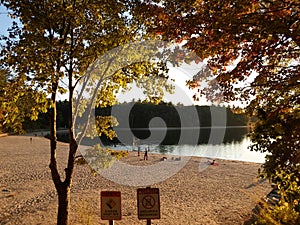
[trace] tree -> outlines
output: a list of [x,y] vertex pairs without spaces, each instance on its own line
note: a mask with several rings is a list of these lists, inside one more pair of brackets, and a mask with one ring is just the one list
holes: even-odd
[[12,75],[6,70],[0,70],[0,127],[0,131],[5,132],[24,133],[24,129],[23,124],[26,119],[37,120],[38,118],[38,113],[44,111],[44,100],[46,97],[44,93],[41,93],[35,90],[34,87],[20,85],[23,83],[22,79],[13,79]]
[[[294,196],[299,196],[299,167],[300,159],[299,154],[300,84],[300,65],[299,61],[300,51],[300,2],[296,0],[255,0],[221,1],[217,0],[207,1],[171,1],[167,0],[155,5],[152,1],[145,2],[143,6],[152,8],[146,16],[152,25],[149,31],[159,35],[165,40],[181,42],[188,48],[194,51],[202,60],[206,59],[208,67],[212,73],[201,73],[188,83],[191,87],[202,89],[198,92],[212,100],[218,100],[221,94],[227,102],[238,100],[245,103],[248,114],[258,118],[250,137],[254,143],[250,149],[269,153],[263,166],[263,173],[280,187],[293,179],[283,179],[278,176],[284,172],[287,176],[295,173],[297,178],[292,181],[296,183],[296,192]],[[299,213],[299,202],[293,202],[290,197],[286,199],[295,212]],[[206,87],[201,86],[204,80],[210,85]],[[288,193],[283,191],[282,196]],[[299,220],[292,222],[298,224]],[[152,12],[159,14],[154,16]]]
[[[82,109],[74,106],[75,87],[82,81],[82,86],[96,80],[92,77],[84,76],[96,59],[104,55],[112,49],[122,46],[142,36],[141,26],[135,20],[132,12],[135,1],[105,1],[101,0],[81,1],[61,0],[45,1],[19,0],[21,1],[1,0],[1,3],[9,9],[13,18],[18,18],[18,22],[14,22],[9,31],[9,36],[1,39],[5,43],[1,53],[1,60],[5,67],[10,69],[16,81],[20,82],[21,87],[33,87],[41,93],[51,96],[40,103],[44,103],[43,110],[49,106],[50,128],[50,168],[52,177],[58,196],[58,207],[57,224],[68,224],[70,192],[74,170],[75,157],[78,147],[78,143],[75,137],[74,117],[78,114],[83,114]],[[123,70],[119,69],[113,70],[114,57],[103,62],[103,67],[112,72],[102,74],[98,87],[98,95],[97,105],[103,105],[112,104],[115,100],[114,95],[121,87],[126,88],[127,84],[141,77],[153,76],[164,77],[164,70],[150,62],[136,63]],[[57,93],[64,92],[68,91],[68,113],[69,153],[64,175],[59,173],[56,157],[57,147],[56,129],[57,125]],[[75,101],[84,102],[84,95],[80,94]],[[92,106],[87,103],[83,108],[89,110]],[[24,90],[19,93],[24,94]],[[78,111],[73,111],[74,107]],[[104,131],[100,127],[100,132]]]
[[2,70],[0,70],[0,103],[1,107],[0,114],[0,132],[4,132],[5,131],[4,124],[4,120],[5,112],[2,105],[3,105],[5,89],[6,89],[8,81],[7,82],[7,78],[6,71]]
[[[209,58],[207,63],[209,67],[216,76],[216,80],[223,89],[223,94],[226,100],[251,100],[251,96],[262,90],[269,91],[269,89],[286,91],[298,85],[297,81],[299,77],[299,62],[298,64],[300,39],[299,34],[299,3],[293,0],[279,1],[247,1],[238,1],[233,3],[229,1],[165,1],[163,6],[152,4],[143,7],[153,7],[146,16],[153,18],[151,12],[159,13],[152,22],[153,26],[149,30],[162,36],[164,40],[181,42],[185,41],[185,46],[196,52],[199,57],[203,60]],[[240,88],[236,85],[244,81],[252,82],[250,86]],[[254,79],[253,71],[260,73]],[[206,73],[201,77],[204,78],[211,75]],[[234,69],[227,68],[234,63]],[[195,86],[199,82],[195,79]],[[209,82],[213,86],[213,82]]]

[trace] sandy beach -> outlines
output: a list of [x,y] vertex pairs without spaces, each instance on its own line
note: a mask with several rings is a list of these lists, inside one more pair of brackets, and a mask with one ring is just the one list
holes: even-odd
[[[218,166],[203,166],[208,159],[195,157],[191,157],[182,168],[172,176],[162,180],[158,183],[150,185],[160,189],[161,219],[157,220],[152,220],[152,224],[177,225],[185,224],[198,225],[229,225],[246,224],[252,215],[252,211],[260,199],[270,192],[270,186],[267,181],[262,182],[257,179],[257,171],[261,164],[222,160],[216,160]],[[9,136],[0,138],[0,225],[19,225],[56,224],[57,197],[48,166],[50,156],[49,141],[42,137],[32,137],[32,144],[29,136]],[[146,224],[146,220],[138,220],[137,209],[137,188],[142,186],[131,186],[117,183],[98,174],[93,176],[88,165],[76,165],[71,196],[70,224],[108,224],[108,222],[100,219],[100,192],[104,190],[121,191],[122,197],[122,220],[115,221],[115,224],[125,225]],[[137,166],[141,168],[161,163],[162,155],[149,154],[149,161],[144,161],[142,155],[138,157],[136,152],[130,152],[128,158],[121,159],[123,164]],[[66,143],[58,143],[58,159],[61,172],[64,169],[68,147]],[[167,163],[174,163],[169,160],[177,160],[167,155]],[[127,179],[135,179],[133,174],[129,174]],[[153,177],[159,177],[158,171]]]

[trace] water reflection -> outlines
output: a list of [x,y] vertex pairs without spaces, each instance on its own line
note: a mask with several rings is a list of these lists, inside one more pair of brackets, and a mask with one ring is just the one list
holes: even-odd
[[[84,138],[81,145],[86,145],[90,146],[101,143],[107,146],[117,146],[115,145],[131,146],[135,138],[139,139],[139,145],[159,145],[162,153],[171,151],[170,147],[165,149],[165,145],[202,145],[211,144],[215,145],[235,143],[242,142],[245,137],[248,133],[248,127],[238,127],[216,128],[212,128],[208,127],[206,128],[197,129],[193,128],[177,129],[169,129],[159,128],[154,130],[144,129],[140,129],[132,130],[132,133],[127,130],[117,129],[115,130],[118,137],[122,137],[121,142],[117,137],[112,140],[105,137],[96,138],[92,139],[88,138]],[[68,133],[58,133],[58,141],[68,142]],[[221,138],[214,138],[214,136],[223,137]]]
[[260,163],[264,163],[266,153],[254,152],[256,151],[250,151],[248,147],[252,144],[250,140],[247,136],[243,136],[245,137],[240,141],[218,144],[217,145],[213,144],[189,145],[159,145],[155,146],[155,145],[151,146],[151,152],[156,152],[161,154],[172,155],[191,156],[195,156],[216,159],[222,159],[243,161]]
[[[225,143],[238,142],[242,141],[245,136],[248,132],[248,127],[221,127],[213,128],[209,127],[198,129],[200,128],[190,128],[167,128],[158,128],[150,130],[146,128],[138,129],[131,129],[133,136],[125,129],[115,129],[118,137],[121,137],[121,143],[125,145],[131,145],[134,137],[135,137],[141,140],[141,144],[158,144],[165,145],[204,144],[220,144]],[[111,141],[105,138],[106,137],[101,137],[101,141],[106,144],[113,144],[120,143],[117,138]]]

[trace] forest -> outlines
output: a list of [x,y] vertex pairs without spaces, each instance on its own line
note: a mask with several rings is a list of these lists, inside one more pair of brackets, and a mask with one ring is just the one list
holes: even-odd
[[[202,127],[207,127],[211,126],[211,111],[213,108],[225,112],[226,118],[226,126],[247,126],[249,121],[247,116],[244,114],[239,114],[235,113],[229,108],[224,108],[217,106],[184,106],[182,105],[176,106],[171,103],[160,102],[160,104],[144,103],[139,102],[135,103],[131,102],[132,103],[124,103],[103,108],[96,108],[96,116],[110,116],[112,107],[114,107],[116,111],[128,110],[125,108],[131,107],[129,119],[127,118],[118,117],[117,120],[119,124],[118,127],[124,127],[124,124],[129,120],[130,122],[130,128],[147,128],[151,119],[155,117],[158,117],[163,119],[167,127],[177,128],[181,128],[181,119],[179,115],[186,114],[190,114],[190,111],[196,109],[198,114],[199,125]],[[33,121],[28,118],[24,121],[24,127],[27,133],[38,130],[45,130],[49,129],[49,117],[48,113],[41,113],[37,120]],[[57,101],[57,126],[61,129],[68,129],[68,101]],[[186,120],[185,123],[188,127],[195,127],[195,120]]]

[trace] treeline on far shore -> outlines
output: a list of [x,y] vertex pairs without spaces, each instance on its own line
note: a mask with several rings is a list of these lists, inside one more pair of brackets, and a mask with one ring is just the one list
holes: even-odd
[[[156,127],[181,128],[182,127],[195,127],[228,126],[247,126],[249,121],[246,115],[234,113],[232,109],[224,107],[214,106],[192,106],[174,105],[170,103],[163,103],[157,104],[136,102],[136,103],[131,102],[129,103],[124,103],[116,105],[112,107],[100,108],[96,109],[96,115],[105,116],[109,116],[111,115],[116,117],[121,128],[128,127],[128,122],[131,129],[140,128],[148,128],[149,126]],[[161,118],[158,120],[152,120],[155,118]],[[163,123],[160,121],[163,120]]]
[[[124,103],[104,108],[98,108],[95,112],[97,116],[109,116],[111,115],[116,116],[120,127],[128,127],[128,121],[130,128],[148,128],[151,120],[157,117],[164,121],[164,126],[162,123],[152,124],[152,126],[173,127],[196,127],[225,126],[247,126],[249,121],[249,120],[245,114],[239,114],[235,113],[229,108],[214,106],[191,106],[175,105],[163,102],[157,105],[151,103],[131,102],[129,103]],[[27,132],[31,131],[45,129],[46,131],[49,127],[49,118],[47,113],[42,113],[36,121],[32,121],[28,119],[24,122],[24,127]],[[57,128],[68,128],[68,101],[57,101]]]
[[[239,114],[235,113],[229,108],[214,106],[191,106],[175,105],[163,102],[157,105],[152,103],[131,102],[129,103],[122,103],[117,105],[96,109],[96,115],[101,116],[108,116],[112,115],[116,117],[119,123],[119,127],[124,127],[124,124],[130,124],[130,128],[145,128],[149,127],[149,124],[152,119],[157,117],[162,119],[167,127],[177,127],[179,128],[183,126],[192,127],[198,126],[205,127],[222,125],[231,126],[247,126],[249,121],[249,120],[245,114]],[[42,113],[36,121],[32,121],[28,119],[24,122],[24,127],[26,131],[32,131],[42,129],[49,129],[49,118],[47,113]],[[57,101],[57,128],[68,128],[68,101]]]
[[[31,120],[28,118],[24,121],[23,126],[26,132],[32,132],[40,130],[46,130],[48,131],[50,126],[49,119],[49,114],[47,113],[40,113],[37,120]],[[58,101],[57,104],[57,119],[56,124],[57,122],[57,128],[68,128],[68,101],[64,100],[66,101]]]

